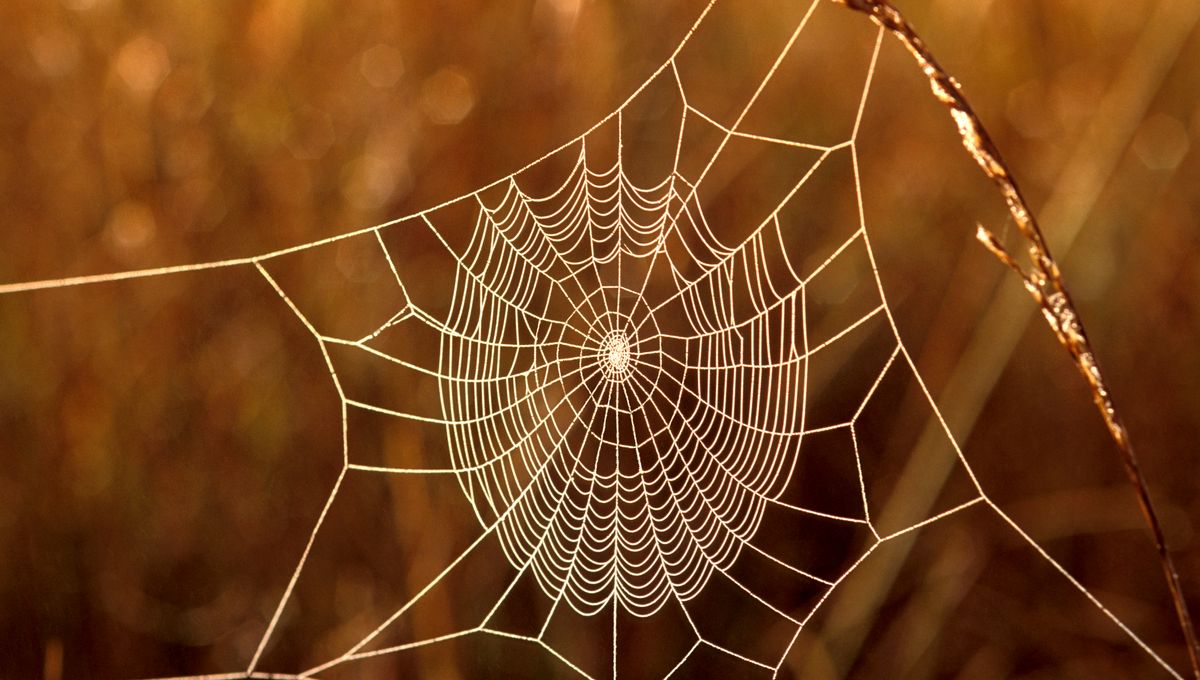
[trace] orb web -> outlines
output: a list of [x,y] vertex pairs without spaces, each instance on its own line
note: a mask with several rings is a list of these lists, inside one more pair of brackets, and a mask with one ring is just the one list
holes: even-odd
[[[710,303],[768,285],[766,262],[747,259],[731,271],[734,259],[757,241],[779,236],[764,228],[696,279],[665,275],[674,250],[666,236],[677,230],[704,237],[702,222],[684,179],[672,173],[652,187],[637,187],[615,167],[593,172],[583,146],[567,180],[552,196],[524,197],[514,181],[497,206],[480,205],[484,220],[464,258],[489,265],[456,272],[451,332],[443,334],[442,391],[450,449],[463,489],[485,528],[494,524],[511,565],[532,570],[545,595],[583,614],[595,615],[612,602],[638,616],[651,616],[673,598],[686,602],[702,590],[713,574],[731,566],[759,525],[765,505],[780,493],[792,472],[801,437],[803,349],[790,335],[802,282],[795,279],[783,291],[765,290],[752,309],[735,310]],[[571,248],[602,243],[583,201],[602,200],[607,186],[618,204],[638,198],[647,215],[644,223],[622,216],[611,228],[646,234],[645,242],[619,236],[611,240],[613,263],[637,257],[645,261],[644,273],[620,284],[605,284],[606,272],[596,270],[598,257],[573,258]],[[673,319],[683,333],[665,331],[659,317]],[[744,389],[752,398],[743,404],[736,394]],[[555,214],[575,215],[554,224]],[[565,554],[546,546],[566,546]]]
[[[778,675],[804,626],[830,594],[880,545],[980,504],[994,511],[1171,674],[1173,670],[1021,530],[979,487],[899,336],[879,278],[862,208],[858,131],[884,34],[876,33],[868,64],[855,82],[857,105],[848,137],[831,143],[767,136],[744,130],[743,120],[804,33],[818,1],[802,12],[785,45],[726,124],[691,98],[677,58],[712,11],[711,2],[671,57],[614,112],[574,140],[476,192],[393,222],[260,256],[148,271],[0,287],[7,292],[226,267],[254,267],[318,342],[341,402],[344,439],[349,442],[351,412],[399,420],[445,442],[442,464],[415,467],[359,462],[346,449],[341,471],[245,670],[225,677],[263,677],[262,659],[274,640],[325,520],[349,475],[390,475],[456,484],[480,533],[370,632],[318,666],[269,677],[313,677],[363,661],[478,635],[535,644],[573,674],[614,678],[627,645],[617,635],[619,615],[650,619],[673,612],[690,641],[663,675],[676,673],[703,650],[713,650],[751,669]],[[877,407],[882,382],[896,372],[911,374],[972,490],[960,503],[897,528],[884,529],[873,515],[858,439],[866,410]],[[271,272],[279,260],[337,242],[363,242],[386,260],[400,305],[387,320],[359,337],[332,332],[308,316]],[[714,164],[738,144],[798,152],[796,178],[732,241],[719,227],[705,196]],[[404,618],[490,544],[496,542],[510,575],[474,620],[423,638],[404,626]],[[824,259],[798,250],[790,217],[812,177],[838,162],[849,168],[858,221]],[[817,368],[869,327],[882,328],[884,361],[868,373],[871,380],[854,388],[850,407],[817,423],[810,414]],[[625,111],[651,88],[665,83],[679,107],[664,123],[674,163],[634,174],[624,161]],[[837,490],[849,511],[835,512],[794,502],[784,495],[795,482],[802,451],[817,438],[835,438],[849,450],[852,480]],[[843,261],[865,262],[870,302],[821,336],[813,330],[810,290]],[[761,610],[766,631],[785,632],[771,645],[741,646],[710,631],[704,594],[718,583]],[[787,554],[761,541],[764,520],[816,521],[861,535],[819,555]],[[551,623],[568,616],[587,623],[611,616],[610,661],[596,665],[556,643]],[[377,360],[402,373],[391,402],[354,392],[333,355],[342,350]],[[501,614],[524,578],[535,584],[544,610],[533,630],[505,629]],[[765,584],[737,571],[752,562],[800,584],[812,594],[806,610],[779,604]],[[408,266],[403,251],[418,242],[438,253],[450,273]],[[531,171],[554,164],[568,168],[558,183],[539,191],[524,179]],[[616,134],[616,153],[606,153],[595,137],[606,126]],[[408,353],[421,333],[434,338],[423,356]],[[716,141],[698,151],[689,147],[697,128]],[[434,395],[407,395],[422,380],[433,381]],[[681,158],[702,160],[685,170]]]

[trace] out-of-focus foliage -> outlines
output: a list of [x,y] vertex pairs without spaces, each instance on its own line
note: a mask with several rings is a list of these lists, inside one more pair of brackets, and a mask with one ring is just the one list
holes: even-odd
[[[294,0],[6,0],[0,17],[0,283],[249,256],[382,222],[438,203],[507,174],[581,132],[615,106],[671,52],[703,5],[699,2]],[[0,296],[0,678],[124,677],[237,670],[249,660],[342,462],[336,397],[312,339],[250,268]],[[1200,609],[1200,255],[1200,51],[1193,0],[931,1],[898,3],[968,93],[1042,217],[1137,444],[1195,609]],[[907,56],[888,41],[870,104],[875,126],[863,177],[876,252],[899,327],[987,491],[1094,592],[1173,664],[1185,660],[1158,566],[1116,456],[1077,376],[1011,277],[972,241],[976,219],[1002,233],[1003,207],[973,169]],[[848,584],[858,603],[831,598],[785,668],[797,677],[1150,677],[1156,666],[993,515],[972,512],[922,533],[894,582]],[[327,592],[300,590],[269,666],[302,668],[337,653],[464,539],[438,513],[458,489],[399,497],[382,485],[363,489],[338,509],[330,559],[315,561],[308,576]],[[763,1],[744,3],[711,48],[725,60],[713,79],[738,79],[757,31],[786,10]],[[447,679],[465,674],[467,646],[383,661],[363,671],[373,678],[418,671]],[[353,282],[377,276],[349,248],[334,260],[341,276]],[[839,46],[813,32],[803,49],[836,55]],[[861,78],[830,58],[823,79]],[[425,446],[427,441],[386,441],[382,448]]]

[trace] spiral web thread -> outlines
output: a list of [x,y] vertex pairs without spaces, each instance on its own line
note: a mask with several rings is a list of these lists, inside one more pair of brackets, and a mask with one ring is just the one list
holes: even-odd
[[[694,641],[667,676],[705,646],[775,676],[805,625],[833,590],[880,545],[978,504],[991,509],[1172,676],[1178,674],[985,495],[919,375],[887,305],[866,230],[856,142],[883,35],[877,35],[849,139],[831,146],[761,136],[739,129],[744,118],[801,35],[820,0],[814,0],[734,123],[726,128],[690,102],[675,59],[713,7],[712,0],[672,55],[623,105],[583,135],[479,191],[411,216],[355,232],[254,257],[115,274],[0,286],[5,293],[229,267],[255,267],[317,340],[342,404],[343,462],[336,481],[246,670],[196,678],[314,677],[331,668],[474,635],[491,635],[532,643],[584,677],[594,676],[549,642],[545,631],[562,607],[584,617],[612,616],[612,678],[623,647],[617,639],[617,612],[649,618],[669,606],[682,612]],[[377,628],[337,657],[293,675],[258,670],[331,507],[349,474],[453,477],[482,528],[480,535]],[[873,522],[858,444],[858,419],[889,371],[910,371],[975,490],[971,499],[887,534]],[[405,303],[391,319],[361,338],[336,337],[317,329],[268,270],[273,260],[345,239],[371,239],[383,254]],[[698,187],[730,140],[809,150],[817,159],[779,205],[743,241],[727,246],[708,223]],[[384,634],[487,540],[497,540],[516,575],[476,625],[425,639],[380,647]],[[788,254],[782,210],[822,164],[837,154],[848,154],[853,166],[859,226],[824,262],[802,276]],[[892,334],[890,354],[852,413],[835,424],[806,425],[810,361],[869,322],[883,319]],[[638,186],[625,171],[621,144],[624,110],[660,75],[673,79],[683,106],[675,143],[676,168],[652,186]],[[767,509],[859,527],[870,534],[866,545],[834,579],[815,574],[756,545],[756,532]],[[862,514],[841,516],[793,504],[781,498],[795,471],[800,443],[807,436],[834,431],[847,434],[853,446]],[[765,608],[792,634],[774,658],[756,658],[706,637],[692,606],[712,579],[724,579]],[[351,461],[349,414],[365,411],[444,432],[450,459],[442,468],[396,468]],[[407,412],[348,395],[331,354],[335,348],[361,352],[438,381],[441,413]],[[810,343],[807,287],[831,264],[855,252],[869,259],[878,303],[829,338]],[[425,230],[456,263],[452,299],[444,316],[423,308],[408,291],[422,273],[403,270],[383,235],[402,230]],[[745,553],[764,558],[817,589],[816,604],[803,616],[784,610],[732,574]],[[552,605],[537,635],[505,631],[491,621],[521,577],[530,575]],[[429,366],[389,353],[380,342],[395,327],[415,322],[440,336],[437,365]],[[699,175],[688,180],[677,168],[687,125],[710,124],[724,135]],[[545,194],[528,194],[517,179],[522,172],[573,153],[573,167],[561,185]],[[467,244],[453,244],[437,221],[437,211],[449,204],[473,205],[474,223]],[[615,162],[597,171],[589,164],[588,134],[615,121],[618,141]]]

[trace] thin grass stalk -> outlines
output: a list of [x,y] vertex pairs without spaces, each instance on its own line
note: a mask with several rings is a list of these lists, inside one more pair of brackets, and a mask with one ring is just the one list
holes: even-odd
[[1200,645],[1176,568],[1131,440],[1102,373],[1076,307],[1069,294],[1058,265],[1051,253],[1033,212],[1029,207],[1012,173],[989,136],[982,122],[966,99],[958,82],[941,66],[903,15],[886,0],[832,0],[836,3],[867,15],[899,40],[912,55],[927,78],[934,96],[949,109],[965,147],[987,177],[998,187],[1019,232],[1028,243],[1031,268],[1027,271],[1011,256],[992,232],[978,224],[976,238],[999,260],[1018,274],[1060,343],[1067,351],[1089,386],[1092,396],[1118,452],[1144,518],[1151,532],[1180,627],[1183,634],[1194,677],[1200,680]]

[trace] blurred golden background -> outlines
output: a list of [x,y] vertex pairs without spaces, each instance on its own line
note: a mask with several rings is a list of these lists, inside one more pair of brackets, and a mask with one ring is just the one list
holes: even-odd
[[[9,0],[0,9],[0,284],[251,256],[384,222],[428,207],[509,174],[580,133],[623,101],[672,52],[704,2],[299,0],[200,3],[183,0]],[[341,465],[338,405],[316,345],[252,268],[242,268],[0,296],[0,678],[132,677],[223,672],[246,667]],[[1200,606],[1200,216],[1200,4],[1192,0],[906,0],[897,2],[970,97],[1040,215],[1137,445],[1195,613]],[[864,188],[874,252],[901,333],[986,491],[1159,654],[1181,671],[1187,662],[1153,549],[1116,456],[1080,378],[1014,278],[973,241],[976,220],[1005,233],[1002,203],[971,164],[907,54],[886,38],[869,104]],[[784,666],[789,677],[1024,678],[1159,677],[1160,668],[993,515],[976,508],[923,532],[836,590]],[[462,494],[432,486],[424,496],[401,499],[382,488],[357,489],[335,520],[334,543],[307,569],[295,606],[264,658],[264,670],[299,670],[341,651],[426,569],[472,536],[438,513]],[[841,62],[847,31],[870,43],[875,31],[864,18],[832,5],[822,9],[844,32],[807,32],[800,43],[813,82],[804,97],[773,100],[774,117],[814,131],[846,122],[845,107],[826,106],[821,92],[860,87],[862,72]],[[795,16],[794,4],[757,1],[728,5],[706,40],[713,98],[754,85],[757,36]],[[335,677],[512,677],[501,651],[462,644],[344,671]],[[336,275],[351,282],[373,276],[349,250],[334,257]],[[904,476],[913,496],[941,493],[938,480]],[[290,283],[319,300],[330,278],[298,278]],[[427,446],[367,432],[386,448]],[[912,446],[888,448],[901,469]],[[534,676],[553,672],[543,659],[526,668]]]

